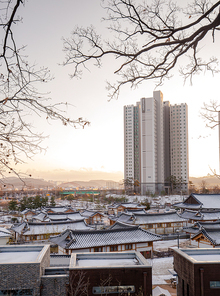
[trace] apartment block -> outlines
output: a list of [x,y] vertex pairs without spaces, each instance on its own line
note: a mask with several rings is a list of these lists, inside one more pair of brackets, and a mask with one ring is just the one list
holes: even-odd
[[152,97],[142,99],[134,105],[130,105],[124,106],[124,179],[131,178],[139,181],[141,194],[150,193],[161,192],[165,187],[167,179],[173,174],[181,184],[179,189],[183,192],[187,192],[188,188],[189,171],[188,158],[188,109],[187,104],[171,105],[169,101],[163,101],[163,95],[161,91],[154,91]]

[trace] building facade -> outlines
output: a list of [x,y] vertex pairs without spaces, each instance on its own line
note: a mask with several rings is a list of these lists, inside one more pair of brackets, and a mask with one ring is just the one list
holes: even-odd
[[219,278],[220,266],[219,260],[220,258],[220,254],[219,249],[198,249],[174,249],[174,269],[178,275],[177,294],[179,296],[215,296],[220,295],[220,282]]
[[124,106],[124,179],[128,179],[138,180],[140,184],[140,194],[160,192],[164,190],[165,184],[171,175],[175,176],[180,185],[178,189],[183,192],[187,192],[188,188],[189,173],[188,158],[188,109],[186,104],[172,105],[167,101],[163,103],[163,95],[161,91],[153,91],[153,97],[147,98],[143,98],[134,105]]

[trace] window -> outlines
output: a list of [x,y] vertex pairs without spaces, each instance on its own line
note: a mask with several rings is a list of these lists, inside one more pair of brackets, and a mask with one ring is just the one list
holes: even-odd
[[116,245],[112,246],[110,246],[110,250],[111,252],[114,251],[118,251],[118,246]]
[[102,252],[102,247],[95,247],[94,250],[94,252]]
[[125,247],[126,250],[131,250],[132,248],[132,244],[126,244]]

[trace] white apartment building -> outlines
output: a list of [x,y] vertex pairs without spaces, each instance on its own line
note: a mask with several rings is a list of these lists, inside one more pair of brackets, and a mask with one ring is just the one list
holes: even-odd
[[179,181],[180,179],[182,184],[181,189],[184,193],[188,189],[189,175],[189,171],[188,148],[188,108],[187,104],[183,104],[177,105],[171,105],[170,110],[170,142],[171,154],[170,152],[171,158],[171,175],[176,176]]
[[124,179],[131,178],[140,182],[141,194],[160,192],[164,189],[164,185],[168,177],[172,175],[176,176],[178,180],[184,180],[182,190],[187,192],[189,175],[188,170],[188,112],[187,105],[185,104],[171,106],[169,102],[163,102],[163,94],[159,91],[153,91],[153,97],[147,98],[143,98],[134,105],[124,106]]

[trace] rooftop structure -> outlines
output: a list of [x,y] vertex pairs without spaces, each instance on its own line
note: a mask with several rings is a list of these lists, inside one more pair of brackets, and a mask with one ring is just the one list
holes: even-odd
[[174,268],[178,275],[178,279],[177,292],[179,296],[189,295],[190,296],[199,295],[203,296],[208,295],[215,296],[220,295],[220,282],[219,278],[220,262],[220,249],[174,249]]
[[148,261],[138,252],[132,252],[116,253],[118,252],[110,253],[86,253],[72,254],[71,258],[69,275],[70,273],[70,282],[74,280],[74,284],[77,285],[77,280],[81,274],[85,274],[89,278],[88,295],[101,294],[109,295],[110,294],[119,294],[119,292],[127,295],[143,291],[146,296],[152,295],[152,268]]
[[40,295],[40,279],[43,274],[44,268],[50,265],[49,258],[50,250],[49,245],[36,245],[32,246],[28,245],[17,245],[15,246],[8,246],[0,247],[0,275],[1,273],[0,290],[3,295],[17,295],[20,293],[19,295]]
[[206,210],[219,211],[220,207],[220,194],[196,194],[192,193],[184,202],[174,204],[173,206],[179,208],[183,209],[198,210]]
[[1,276],[0,287],[0,294],[5,295],[50,296],[59,295],[75,295],[76,288],[78,295],[83,295],[87,291],[86,295],[91,296],[95,294],[103,294],[108,295],[114,292],[135,293],[141,291],[147,296],[152,295],[152,268],[148,261],[138,252],[132,251],[120,253],[116,252],[112,253],[76,253],[71,255],[54,255],[50,256],[50,249],[49,245],[19,245],[14,246],[0,246],[0,272]]
[[220,219],[220,211],[200,210],[195,211],[191,210],[185,210],[180,214],[180,218],[181,217],[185,219],[188,219],[191,223],[199,221],[216,221]]
[[35,222],[24,222],[13,226],[12,229],[15,233],[16,237],[16,240],[23,241],[21,240],[28,241],[35,241],[46,240],[48,239],[50,235],[61,233],[68,228],[68,229],[79,230],[91,230],[91,227],[86,224],[83,218],[80,220],[72,221],[68,221],[56,222],[58,221],[50,222],[39,223]]
[[128,227],[112,229],[105,230],[83,231],[76,231],[68,229],[59,235],[51,237],[50,240],[53,244],[57,244],[59,247],[59,254],[67,254],[73,252],[96,252],[136,250],[137,251],[148,252],[150,257],[151,255],[153,247],[153,241],[157,241],[161,239],[160,235],[156,235],[140,228],[141,227],[136,226]]

